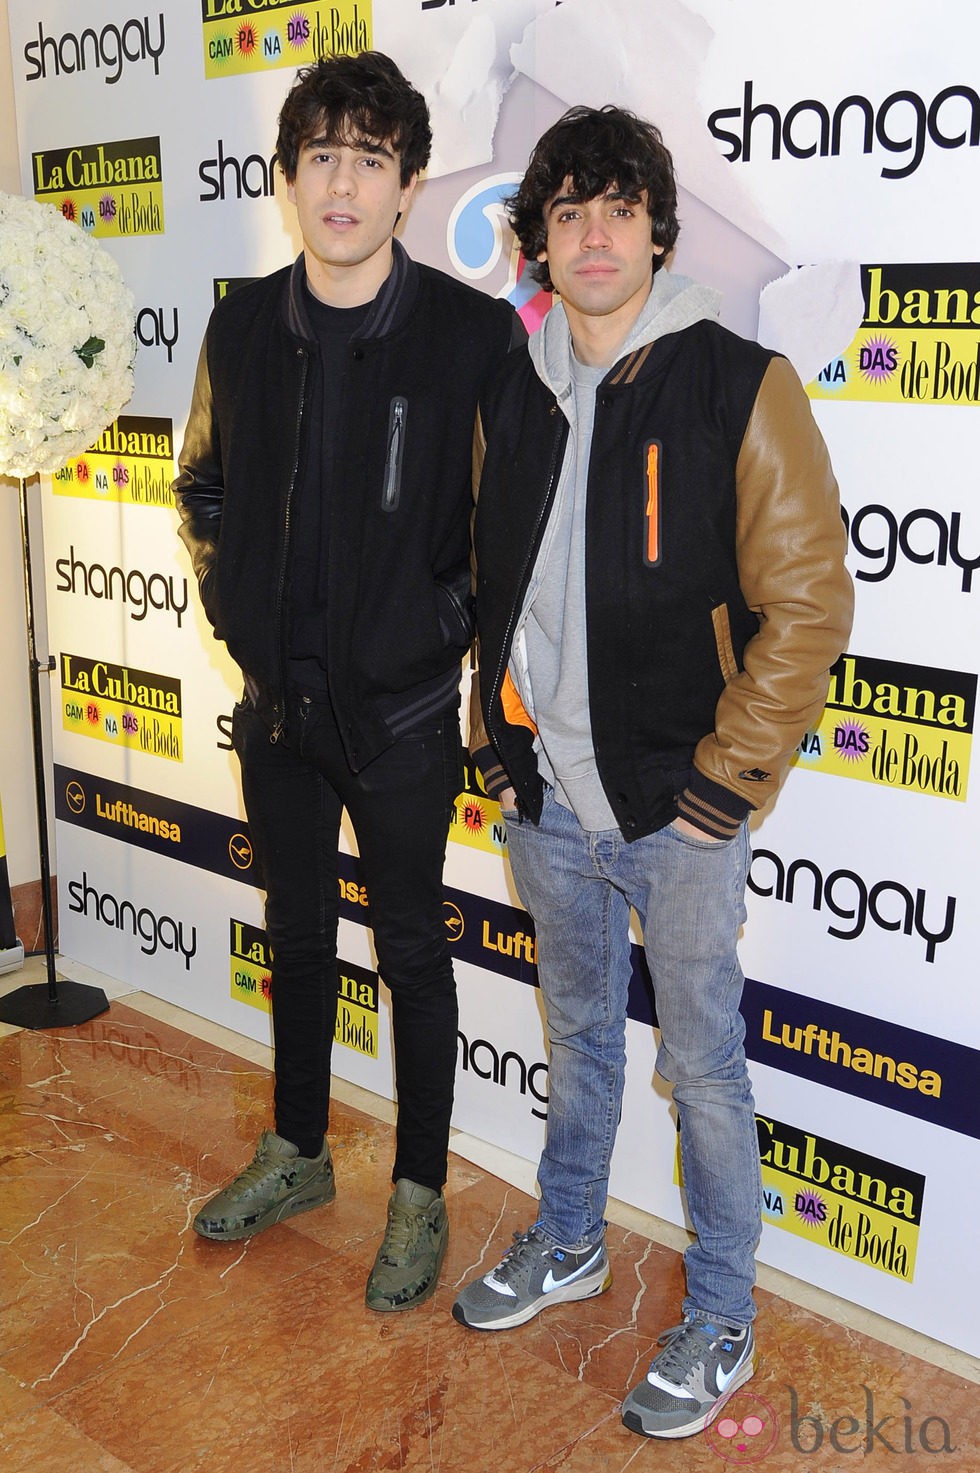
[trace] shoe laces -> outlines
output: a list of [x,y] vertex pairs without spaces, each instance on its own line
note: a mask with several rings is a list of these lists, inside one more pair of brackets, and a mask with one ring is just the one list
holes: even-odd
[[270,1171],[275,1171],[278,1167],[290,1165],[288,1161],[274,1161],[270,1159],[264,1144],[260,1144],[252,1161],[245,1167],[236,1180],[236,1187],[242,1190],[246,1190],[254,1186],[260,1186],[268,1180]]
[[498,1281],[508,1285],[520,1274],[529,1257],[533,1254],[537,1255],[544,1251],[549,1251],[549,1246],[533,1228],[521,1233],[516,1231],[513,1235],[513,1244],[505,1252],[500,1262],[492,1273],[492,1277]]
[[409,1260],[418,1241],[424,1217],[424,1211],[413,1210],[395,1202],[389,1203],[387,1225],[380,1255],[390,1266],[400,1266]]
[[703,1324],[697,1321],[687,1320],[658,1336],[658,1344],[665,1347],[652,1363],[650,1371],[682,1388],[691,1370],[704,1361],[711,1342]]

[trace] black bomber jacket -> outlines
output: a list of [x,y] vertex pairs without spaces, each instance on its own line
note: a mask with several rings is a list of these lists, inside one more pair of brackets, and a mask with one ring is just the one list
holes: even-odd
[[[472,635],[468,568],[472,433],[479,393],[524,329],[510,306],[411,259],[395,240],[392,271],[348,349],[337,454],[328,507],[327,680],[349,760],[359,770],[424,713],[444,710],[456,697],[461,661]],[[301,452],[311,363],[318,349],[304,309],[305,269],[302,254],[294,265],[233,292],[216,305],[206,329],[174,493],[208,620],[244,673],[247,692],[276,733],[283,724],[292,499]]]

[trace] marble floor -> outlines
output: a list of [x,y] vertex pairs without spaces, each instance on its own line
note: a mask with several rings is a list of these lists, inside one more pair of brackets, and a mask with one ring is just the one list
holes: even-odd
[[[676,1230],[614,1204],[609,1239],[614,1285],[600,1300],[558,1308],[510,1334],[480,1335],[456,1325],[449,1312],[456,1286],[496,1259],[500,1246],[532,1217],[529,1168],[456,1136],[447,1189],[453,1234],[437,1294],[409,1315],[380,1316],[364,1309],[363,1285],[384,1216],[391,1147],[390,1106],[344,1085],[331,1126],[338,1199],[242,1245],[217,1245],[196,1238],[189,1224],[200,1201],[249,1157],[257,1133],[268,1121],[271,1093],[268,1051],[138,993],[117,989],[108,1012],[77,1028],[34,1032],[0,1026],[0,1470],[10,1473],[346,1473],[408,1469],[439,1473],[607,1473],[759,1467],[767,1472],[936,1469],[980,1473],[980,1363],[768,1271],[761,1275],[758,1372],[707,1434],[676,1443],[636,1438],[619,1421],[620,1396],[643,1372],[657,1334],[675,1320],[682,1278]],[[36,964],[2,979],[1,992],[41,977]]]

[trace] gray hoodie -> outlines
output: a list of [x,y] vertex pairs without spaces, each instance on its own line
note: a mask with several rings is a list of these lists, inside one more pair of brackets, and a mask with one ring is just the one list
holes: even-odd
[[[585,831],[611,830],[617,826],[597,773],[589,712],[585,592],[585,513],[596,390],[610,368],[589,368],[575,359],[567,316],[558,302],[527,346],[539,378],[551,389],[571,426],[552,511],[530,580],[513,646],[510,671],[525,707],[539,728],[535,744],[540,774],[553,787],[557,800],[572,810]],[[719,294],[661,269],[655,274],[650,294],[616,360],[662,337],[718,314]],[[600,493],[601,481],[596,475],[592,494]],[[609,568],[607,575],[616,581],[619,571]]]

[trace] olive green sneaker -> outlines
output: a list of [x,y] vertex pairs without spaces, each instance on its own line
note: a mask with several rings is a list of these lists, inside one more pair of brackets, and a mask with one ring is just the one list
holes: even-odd
[[406,1179],[399,1179],[389,1200],[386,1232],[367,1283],[366,1302],[368,1308],[382,1312],[406,1310],[426,1301],[435,1291],[449,1236],[445,1199],[441,1194]]
[[301,1158],[296,1147],[271,1130],[262,1131],[254,1158],[245,1170],[203,1206],[193,1221],[193,1228],[200,1235],[212,1240],[235,1241],[247,1238],[294,1215],[334,1200],[335,1194],[334,1171],[326,1136],[320,1154],[314,1158]]

